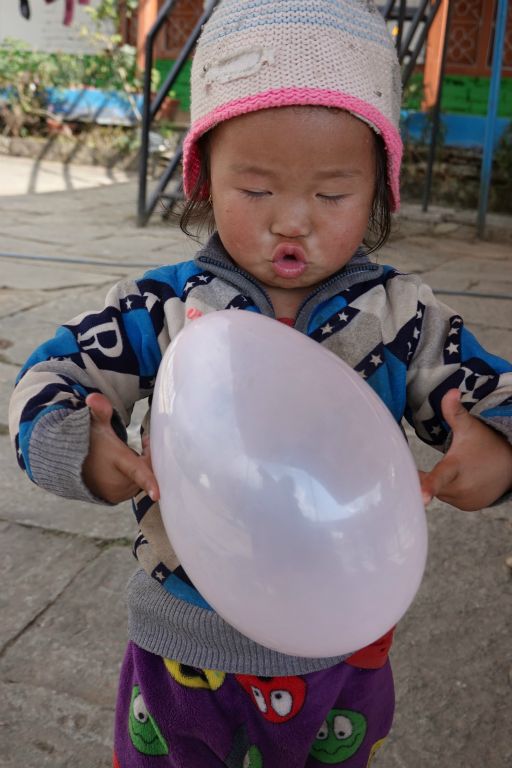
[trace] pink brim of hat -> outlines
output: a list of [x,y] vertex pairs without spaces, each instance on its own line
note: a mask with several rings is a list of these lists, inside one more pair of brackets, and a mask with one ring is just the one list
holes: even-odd
[[[391,195],[391,211],[397,211],[400,204],[399,177],[403,147],[400,135],[394,125],[375,107],[356,97],[336,91],[311,88],[281,88],[249,96],[224,104],[193,123],[184,143],[183,154],[183,180],[185,195],[189,197],[196,183],[200,168],[200,161],[197,144],[199,138],[220,123],[235,117],[255,111],[286,106],[316,105],[346,110],[368,124],[381,135],[385,144],[388,162],[388,183]],[[201,191],[200,197],[206,199],[208,195],[208,188]]]

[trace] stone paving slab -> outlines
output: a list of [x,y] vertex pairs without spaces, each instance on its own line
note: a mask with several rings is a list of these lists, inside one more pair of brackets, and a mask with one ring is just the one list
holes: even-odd
[[112,284],[118,279],[116,275],[81,269],[79,265],[64,264],[54,265],[45,265],[40,262],[21,263],[14,260],[3,260],[2,265],[2,286],[6,288],[23,289],[29,291],[33,289],[39,291],[47,289],[54,291],[60,291],[78,286],[86,286],[98,284]]
[[24,629],[49,605],[53,603],[86,564],[98,557],[98,548],[92,541],[83,541],[73,536],[65,535],[61,532],[42,531],[19,525],[2,523],[0,530],[4,554],[0,562],[0,580],[3,586],[0,598],[0,611],[2,618],[0,625],[0,650],[13,640]]
[[105,541],[121,541],[132,543],[137,528],[130,501],[112,507],[104,505],[66,499],[55,496],[35,486],[18,468],[9,436],[3,435],[0,439],[0,473],[2,492],[0,496],[0,520],[51,531],[78,535],[86,539],[95,539]]
[[[0,679],[12,683],[19,683],[78,698],[90,704],[112,710],[115,700],[119,670],[126,646],[127,616],[125,601],[126,582],[134,569],[134,562],[129,547],[114,546],[106,549],[71,579],[68,587],[26,630],[3,654],[0,663]],[[49,719],[52,713],[48,712],[44,715]]]
[[509,292],[512,288],[512,266],[505,262],[498,262],[490,260],[483,264],[481,259],[460,259],[446,263],[432,270],[426,270],[421,277],[434,289],[444,289],[456,291],[464,291],[485,292],[503,294]]
[[137,242],[137,230],[131,234],[123,233],[117,239],[106,242],[96,241],[94,253],[101,258],[111,258],[113,263],[121,261],[136,261],[139,265],[139,271],[141,275],[143,270],[157,264],[170,264],[193,259],[197,252],[198,246],[183,235],[171,230],[166,233],[164,229],[164,234],[158,237],[150,237],[145,241],[143,250]]
[[[43,303],[47,300],[47,292],[40,290],[31,290],[29,291],[4,287],[0,289],[0,319],[19,313]],[[3,347],[1,347],[2,342],[0,340],[0,352]],[[2,332],[0,328],[0,339]]]
[[[60,245],[55,247],[35,248],[28,242],[22,241],[8,251],[8,253],[34,255],[51,259],[48,264],[55,264],[57,269],[61,265],[66,266],[66,259],[82,259],[82,263],[76,265],[81,269],[87,269],[89,262],[96,270],[100,267],[106,272],[109,268],[115,271],[124,268],[137,269],[138,275],[157,265],[163,265],[193,259],[197,251],[197,246],[185,240],[184,236],[166,235],[145,240],[142,248],[139,231],[134,228],[116,238],[114,230],[110,235],[92,242],[75,240],[71,245]],[[95,264],[98,260],[102,264]]]
[[[94,253],[97,245],[107,238],[117,235],[121,243],[131,230],[138,234],[140,242],[142,233],[131,217],[121,222],[123,230],[119,231],[119,217],[115,209],[107,208],[100,216],[94,211],[80,210],[73,213],[73,221],[65,222],[58,210],[44,215],[44,232],[41,231],[41,222],[37,217],[33,217],[27,222],[27,211],[20,211],[10,214],[8,218],[4,215],[0,224],[2,233],[4,238],[25,239],[34,243],[44,241],[69,248],[88,246],[90,251]],[[160,226],[156,226],[150,230],[144,230],[144,244],[151,248],[152,244],[162,244],[179,238],[185,243],[185,236],[169,222]],[[72,226],[73,222],[80,221],[80,227]],[[117,236],[112,245],[117,247]]]
[[[68,164],[41,159],[35,161],[31,158],[19,157],[12,157],[2,154],[0,158],[1,175],[10,179],[8,191],[10,195],[25,195],[29,193],[37,193],[59,191],[70,191],[127,181],[130,177],[126,172],[116,168],[108,169],[101,166],[77,165],[72,163]],[[5,193],[6,186],[0,183],[0,194]]]
[[69,250],[66,246],[62,246],[58,244],[45,242],[44,239],[29,239],[23,236],[23,230],[20,226],[19,232],[8,236],[2,228],[0,219],[0,241],[1,245],[0,252],[0,274],[3,269],[3,265],[6,253],[10,258],[14,254],[27,254],[38,257],[57,256],[64,258],[69,255]]
[[446,256],[439,254],[435,248],[429,248],[422,244],[416,244],[412,243],[408,240],[399,239],[389,241],[379,253],[375,255],[375,259],[378,263],[391,265],[404,272],[413,272],[418,274],[422,274],[429,269],[434,269],[446,262]]
[[6,681],[2,681],[2,695],[0,699],[0,738],[1,744],[0,767],[8,768],[112,768],[112,742],[113,720],[111,707],[98,707],[72,695],[58,693],[50,689]]
[[[47,245],[47,252],[51,253],[53,248],[58,247],[62,250],[64,247],[69,248],[73,243],[75,239],[75,234],[72,227],[66,226],[61,221],[59,226],[51,226],[49,222],[45,222],[44,230],[42,230],[40,221],[31,219],[23,223],[23,219],[27,217],[25,213],[20,213],[11,217],[8,223],[2,222],[1,230],[3,237],[14,239],[19,239],[23,234],[23,240],[29,243],[35,243],[42,242]],[[76,237],[81,237],[77,231]]]
[[509,244],[441,238],[430,235],[414,235],[404,238],[395,234],[383,249],[379,257],[380,262],[384,262],[384,256],[388,257],[389,263],[395,265],[400,261],[400,268],[406,271],[412,271],[422,274],[427,271],[446,266],[447,271],[465,269],[465,263],[475,265],[480,264],[481,271],[485,272],[490,264],[492,269],[497,270],[503,269],[508,274],[510,282],[510,264],[511,248]]
[[[138,179],[132,176],[126,183],[118,183],[74,190],[72,194],[67,190],[57,191],[49,191],[45,194],[29,193],[22,195],[9,195],[8,181],[3,173],[0,179],[0,190],[2,198],[1,210],[31,210],[52,213],[61,205],[62,209],[66,211],[95,210],[100,217],[107,206],[113,209],[122,208],[124,216],[135,216],[138,185]],[[150,183],[147,190],[152,191],[154,184]],[[0,165],[3,160],[0,156]]]
[[[67,258],[66,257],[106,261],[105,268],[111,263],[113,268],[124,262],[137,262],[140,274],[144,269],[154,265],[172,263],[193,258],[198,248],[182,233],[168,225],[145,237],[132,221],[123,225],[115,218],[109,233],[104,232],[101,237],[94,239],[94,228],[92,224],[89,236],[84,232],[76,237],[71,233],[65,237],[55,237],[51,240],[43,236],[37,237],[37,226],[33,237],[27,237],[24,227],[7,231],[0,220],[1,253]],[[83,211],[76,225],[78,230],[83,230]],[[77,265],[83,269],[85,265]]]
[[[29,193],[22,196],[12,195],[2,195],[2,211],[18,212],[22,211],[52,214],[56,211],[64,211],[68,213],[78,213],[82,211],[94,211],[99,220],[107,214],[108,210],[116,210],[126,219],[135,217],[138,185],[136,178],[128,182],[115,184],[111,186],[97,187],[74,191],[71,195],[68,191],[52,192],[43,195],[39,194]],[[0,188],[4,187],[0,181]]]
[[[429,245],[435,242],[435,252],[438,257],[472,258],[483,259],[484,263],[498,260],[508,262],[510,258],[510,247],[508,243],[484,241],[476,238],[472,239],[445,238],[423,233],[425,234],[411,234],[406,238],[402,239],[397,236],[396,240],[403,243],[406,248],[421,247],[429,249]],[[510,217],[510,225],[512,230],[512,217]]]
[[87,244],[94,253],[95,243],[102,238],[112,237],[113,227],[112,223],[96,221],[92,218],[88,219],[84,216],[81,217],[79,228],[63,225],[62,217],[57,213],[47,216],[45,223],[45,234],[41,237],[41,225],[39,221],[35,220],[29,222],[23,221],[26,217],[25,211],[14,215],[9,223],[2,223],[2,233],[7,237],[19,237],[21,230],[24,239],[35,242],[42,240],[69,249],[80,244]]

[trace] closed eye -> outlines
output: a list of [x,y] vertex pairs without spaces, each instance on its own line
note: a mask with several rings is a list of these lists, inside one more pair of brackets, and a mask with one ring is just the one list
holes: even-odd
[[319,193],[318,192],[317,197],[323,201],[330,203],[337,203],[344,199],[347,196],[343,194],[329,195]]
[[255,190],[241,189],[240,191],[247,197],[251,199],[256,199],[264,197],[271,194],[271,193],[265,190]]

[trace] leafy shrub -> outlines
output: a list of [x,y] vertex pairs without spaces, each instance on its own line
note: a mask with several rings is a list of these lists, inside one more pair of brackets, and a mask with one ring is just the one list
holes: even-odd
[[[119,30],[119,0],[102,0],[97,6],[86,8],[93,22],[92,28],[82,28],[81,33],[97,49],[98,53],[77,55],[36,51],[20,40],[8,39],[0,43],[0,121],[3,133],[20,136],[30,133],[44,133],[47,118],[54,117],[49,114],[46,89],[50,87],[97,87],[120,91],[128,95],[141,90],[142,82],[136,66],[136,48],[123,44]],[[127,16],[137,8],[137,0],[124,0]],[[159,73],[155,69],[152,75],[154,91],[158,87]]]

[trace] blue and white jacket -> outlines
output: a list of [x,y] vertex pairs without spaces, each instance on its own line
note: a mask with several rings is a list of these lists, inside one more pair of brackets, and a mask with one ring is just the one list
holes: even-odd
[[[103,311],[81,315],[60,327],[54,338],[38,348],[23,367],[11,401],[10,426],[20,466],[34,482],[55,493],[70,498],[99,502],[82,483],[81,468],[89,447],[89,411],[84,401],[88,393],[101,391],[112,401],[121,429],[128,424],[135,401],[150,397],[162,356],[170,342],[186,324],[201,314],[230,308],[275,316],[269,297],[256,280],[233,263],[215,234],[193,261],[151,270],[138,280],[121,281],[108,293]],[[422,440],[442,450],[449,436],[439,406],[445,391],[455,387],[461,390],[464,407],[512,440],[512,365],[484,350],[456,312],[438,301],[431,290],[416,277],[371,262],[363,253],[357,253],[349,263],[309,295],[298,311],[295,328],[325,346],[358,372],[383,400],[397,421],[408,420]],[[133,549],[141,567],[129,584],[130,639],[147,650],[192,666],[256,675],[302,674],[332,665],[341,659],[300,659],[265,649],[241,635],[211,609],[187,578],[164,532],[158,505],[142,492],[132,502],[140,530]]]

